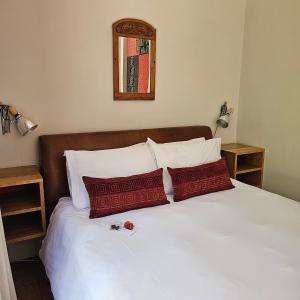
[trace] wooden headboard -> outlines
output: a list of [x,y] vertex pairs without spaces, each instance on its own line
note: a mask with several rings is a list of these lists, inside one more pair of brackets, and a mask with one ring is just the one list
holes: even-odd
[[44,135],[39,138],[41,162],[41,169],[44,180],[46,207],[47,216],[49,217],[58,201],[60,197],[69,196],[69,191],[66,173],[65,160],[63,154],[65,150],[97,150],[124,147],[137,143],[146,141],[148,136],[157,142],[161,143],[192,139],[198,137],[204,137],[208,139],[212,138],[212,133],[210,127],[206,126],[191,126],[189,127],[179,127],[167,128],[149,129],[103,132],[66,134],[48,135]]

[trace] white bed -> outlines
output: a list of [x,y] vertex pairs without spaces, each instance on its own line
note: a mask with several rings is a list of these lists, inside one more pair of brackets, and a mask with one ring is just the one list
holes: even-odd
[[[300,204],[286,198],[234,181],[235,189],[201,196],[168,205],[142,209],[98,219],[89,219],[89,210],[76,210],[73,206],[70,198],[62,198],[53,212],[49,228],[40,253],[56,300],[154,300],[200,299],[211,300],[269,300],[283,299],[300,300]],[[132,236],[126,231],[109,231],[110,223],[132,220],[136,224],[136,230]]]

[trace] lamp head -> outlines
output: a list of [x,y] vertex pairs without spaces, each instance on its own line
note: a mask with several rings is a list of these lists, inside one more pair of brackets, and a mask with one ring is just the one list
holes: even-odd
[[227,114],[219,116],[218,120],[217,121],[217,125],[223,128],[227,128],[229,125],[229,114]]
[[[38,125],[33,122],[30,120],[24,117],[20,114],[18,112],[14,106],[4,105],[0,100],[0,119],[2,126],[2,134],[9,133],[10,131],[10,124],[12,123],[16,123],[18,130],[22,136],[24,136],[30,133],[37,128]],[[11,121],[10,116],[11,115],[15,118],[14,122]]]
[[19,114],[17,114],[16,116],[15,114],[16,124],[16,125],[21,135],[24,136],[30,133],[37,128],[38,125],[33,122],[30,120],[26,118]]

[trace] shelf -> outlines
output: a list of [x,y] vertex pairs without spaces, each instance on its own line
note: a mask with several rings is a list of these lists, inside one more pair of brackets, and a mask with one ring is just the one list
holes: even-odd
[[250,154],[263,153],[264,151],[264,149],[263,148],[250,146],[236,143],[232,143],[228,144],[223,144],[221,148],[223,152],[224,151],[230,152],[236,155],[243,155]]
[[263,148],[244,145],[242,144],[232,143],[230,144],[222,145],[222,155],[226,160],[227,165],[230,176],[233,178],[250,185],[261,188],[262,186],[264,163],[265,150]]
[[36,166],[24,166],[22,167],[8,168],[0,169],[0,187],[4,187],[15,186],[34,183],[39,183],[43,182],[43,180]]
[[43,237],[44,235],[44,233],[41,227],[42,226],[38,226],[35,224],[30,225],[32,226],[23,227],[21,231],[19,227],[15,230],[7,230],[5,235],[7,244],[11,244],[19,242],[36,238]]
[[262,187],[262,171],[260,170],[261,171],[256,171],[245,173],[243,173],[237,174],[236,179],[242,182],[258,187]]
[[21,214],[33,212],[42,210],[41,209],[39,199],[37,199],[33,197],[28,197],[24,198],[23,196],[15,196],[17,197],[12,197],[6,201],[1,204],[1,211],[2,217],[6,217]]
[[0,205],[5,237],[8,244],[10,244],[45,236],[46,228],[46,217],[45,213],[43,179],[36,166],[21,166],[23,167],[5,168],[0,168]]
[[40,237],[44,236],[44,232],[42,227],[40,213],[30,213],[22,216],[6,218],[3,219],[4,230],[7,244],[10,244],[31,239]]
[[237,166],[236,174],[241,174],[253,172],[260,171],[262,171],[262,167],[259,167],[248,164],[241,164]]
[[28,185],[24,185],[15,187],[0,188],[0,205],[1,209],[2,217],[5,217],[22,214],[42,210],[41,205],[39,192],[39,188],[38,184],[32,184]]

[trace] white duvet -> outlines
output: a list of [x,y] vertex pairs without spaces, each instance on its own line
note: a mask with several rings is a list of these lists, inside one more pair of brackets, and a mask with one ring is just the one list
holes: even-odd
[[[286,198],[234,181],[235,189],[192,198],[184,201],[162,206],[137,210],[103,218],[90,220],[88,210],[75,210],[69,197],[60,200],[53,214],[40,254],[45,265],[55,299],[60,300],[173,300],[181,299],[196,300],[280,300],[300,300],[300,204]],[[109,229],[111,223],[123,222],[130,219],[136,226],[136,231],[131,235],[125,230],[118,232]]]

